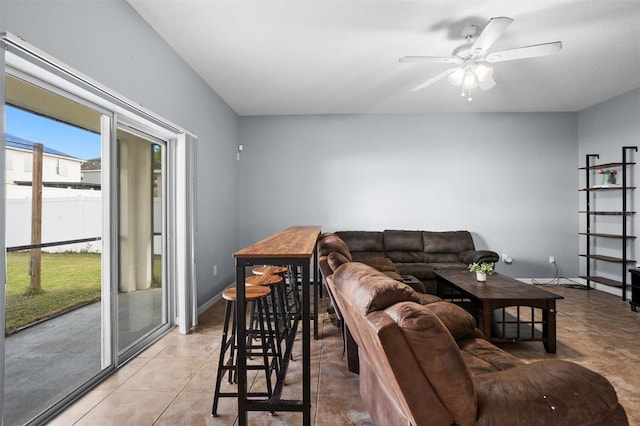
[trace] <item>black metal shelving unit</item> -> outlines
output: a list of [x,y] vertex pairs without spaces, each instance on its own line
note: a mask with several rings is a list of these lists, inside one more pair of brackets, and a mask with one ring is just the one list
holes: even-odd
[[[590,290],[592,282],[622,289],[622,300],[627,300],[627,291],[629,284],[627,277],[628,265],[636,261],[629,258],[629,242],[636,238],[634,235],[629,235],[629,218],[634,216],[637,212],[628,210],[628,192],[637,188],[628,185],[628,168],[636,163],[629,161],[631,151],[637,152],[638,148],[634,146],[622,146],[622,162],[595,164],[594,161],[599,158],[599,154],[587,154],[585,160],[585,166],[579,169],[585,171],[585,188],[580,189],[585,195],[585,210],[578,212],[586,214],[586,231],[578,234],[586,236],[586,252],[579,255],[586,258],[586,275],[580,277],[586,280],[587,286]],[[607,210],[592,210],[592,201],[596,194],[602,191],[621,191],[621,209],[613,211]],[[591,180],[592,173],[599,169],[611,169],[620,170],[622,185],[610,186],[594,186]],[[611,256],[595,253],[592,241],[597,238],[618,239],[621,243],[621,256]],[[621,218],[621,232],[617,234],[596,232],[593,231],[597,216],[617,216]],[[597,269],[593,264],[599,261],[617,263],[621,264],[621,279],[617,280],[597,275]]]

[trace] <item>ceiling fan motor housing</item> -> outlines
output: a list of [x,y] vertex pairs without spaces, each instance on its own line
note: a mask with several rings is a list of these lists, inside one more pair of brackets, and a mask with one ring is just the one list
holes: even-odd
[[474,36],[477,32],[478,28],[476,25],[468,25],[464,27],[463,27],[461,31],[461,35],[466,39],[467,39]]
[[465,43],[455,48],[452,53],[455,56],[461,59],[464,59],[470,57],[472,53],[471,48],[475,40],[475,34],[477,33],[478,27],[474,25],[466,25],[461,31],[461,35],[466,39]]

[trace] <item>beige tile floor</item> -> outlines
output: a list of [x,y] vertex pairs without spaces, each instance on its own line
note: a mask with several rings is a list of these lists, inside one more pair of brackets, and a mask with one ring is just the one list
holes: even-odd
[[[237,423],[237,402],[232,398],[221,399],[217,418],[210,415],[222,325],[223,303],[218,303],[200,317],[200,325],[188,335],[181,335],[174,330],[95,388],[52,421],[51,425],[230,425]],[[552,358],[571,360],[601,373],[612,382],[629,417],[631,426],[640,424],[640,313],[631,313],[628,303],[604,293],[555,286],[545,288],[566,297],[558,302],[558,351],[555,355],[545,353],[540,343],[523,343],[502,345],[506,350],[528,361]],[[320,315],[320,340],[312,340],[312,425],[370,425],[371,421],[359,396],[358,378],[346,370],[339,331],[331,323],[328,315]],[[255,425],[300,425],[302,418],[300,413],[278,413],[274,416],[264,413],[249,413],[249,423]],[[299,398],[301,381],[300,342],[296,342],[295,360],[291,364],[283,398]]]

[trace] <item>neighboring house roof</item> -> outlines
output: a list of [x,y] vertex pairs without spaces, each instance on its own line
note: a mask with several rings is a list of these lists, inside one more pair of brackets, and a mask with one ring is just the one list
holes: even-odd
[[[71,182],[51,182],[43,181],[42,183],[43,187],[58,188],[86,189],[94,189],[101,190],[101,183]],[[14,181],[14,184],[20,186],[31,186],[33,182],[29,181]]]
[[100,171],[101,169],[101,158],[96,158],[92,159],[89,159],[82,163],[81,167],[81,171]]
[[[15,148],[20,149],[32,151],[35,143],[26,139],[7,133],[5,135],[5,142],[6,146]],[[48,154],[70,158],[74,159],[78,159],[78,158],[57,150],[50,148],[43,144],[43,152]]]

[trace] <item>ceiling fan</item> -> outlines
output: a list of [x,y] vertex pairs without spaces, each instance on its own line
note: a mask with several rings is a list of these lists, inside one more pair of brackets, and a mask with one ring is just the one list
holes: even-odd
[[492,63],[551,55],[556,53],[563,47],[560,41],[528,46],[490,53],[488,51],[514,20],[507,17],[495,17],[490,20],[477,38],[478,27],[474,25],[467,25],[462,29],[461,34],[466,40],[464,44],[454,49],[451,56],[447,57],[427,56],[406,56],[399,59],[400,62],[419,63],[446,63],[458,65],[433,77],[412,89],[414,91],[421,90],[447,77],[451,85],[462,86],[462,96],[468,95],[468,101],[472,100],[471,89],[478,87],[483,91],[493,88],[497,84],[492,76],[493,69],[483,63]]

